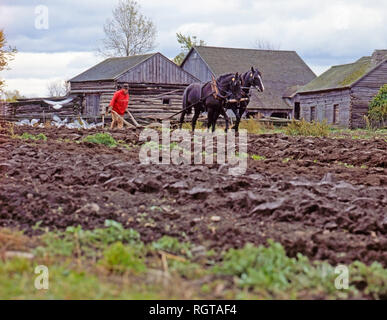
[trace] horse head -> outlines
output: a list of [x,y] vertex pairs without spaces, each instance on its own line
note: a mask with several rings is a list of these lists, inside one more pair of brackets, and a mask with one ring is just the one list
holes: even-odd
[[242,97],[242,91],[241,93],[242,87],[242,83],[241,76],[237,73],[231,78],[230,87],[230,91],[234,99],[238,100],[239,102]]
[[262,92],[265,90],[262,78],[262,76],[261,72],[253,67],[252,67],[250,71],[249,70],[247,78],[245,81],[245,86],[252,86],[254,87],[261,92]]

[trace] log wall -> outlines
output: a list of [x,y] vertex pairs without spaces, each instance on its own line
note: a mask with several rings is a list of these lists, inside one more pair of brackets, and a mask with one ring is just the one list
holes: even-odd
[[351,128],[360,128],[365,126],[364,114],[365,116],[368,112],[370,102],[384,84],[387,84],[387,61],[386,61],[365,77],[353,85],[350,95],[351,95],[352,108],[351,121]]
[[115,81],[111,80],[112,81],[95,81],[75,82],[71,82],[70,85],[70,90],[71,94],[84,94],[91,93],[89,94],[96,93],[111,92],[115,90],[116,89],[116,85]]
[[[344,127],[350,127],[351,102],[350,89],[342,89],[340,90],[336,90],[323,92],[300,94],[297,99],[300,103],[300,118],[308,121],[312,121],[311,116],[313,106],[315,109],[315,121],[321,121],[326,120],[330,124],[334,124]],[[335,117],[334,114],[335,105],[338,105],[338,118],[335,124],[334,122]]]
[[79,111],[79,107],[80,101],[75,101],[73,103],[63,106],[60,110],[56,110],[51,106],[47,104],[42,100],[36,99],[26,99],[16,102],[12,102],[7,104],[5,109],[0,111],[0,115],[3,119],[11,121],[16,121],[24,119],[39,119],[43,121],[51,120],[54,115],[56,115],[63,119],[67,117],[67,118],[71,118],[77,116]]

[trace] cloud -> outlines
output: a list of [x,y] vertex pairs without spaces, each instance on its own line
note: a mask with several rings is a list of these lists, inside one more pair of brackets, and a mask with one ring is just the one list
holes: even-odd
[[[296,50],[300,55],[315,71],[319,72],[332,65],[351,62],[365,55],[370,55],[375,48],[387,48],[387,2],[383,0],[327,0],[323,2],[316,2],[308,0],[277,1],[261,0],[198,0],[192,1],[170,0],[159,1],[153,0],[138,0],[142,8],[142,12],[154,20],[158,29],[157,50],[169,57],[174,57],[180,49],[176,39],[176,31],[196,35],[210,45],[232,47],[253,47],[258,38],[281,45],[282,50]],[[65,1],[53,0],[3,0],[0,9],[0,27],[4,27],[10,44],[15,45],[22,53],[51,53],[50,57],[58,57],[59,52],[69,56],[74,56],[75,52],[92,52],[98,45],[98,41],[103,38],[103,24],[111,15],[111,11],[118,1],[92,0],[69,0]],[[35,28],[35,9],[36,5],[47,5],[49,12],[49,30],[39,30]],[[14,65],[18,77],[28,78],[38,71],[23,64],[19,65],[23,59],[17,59]],[[39,77],[49,77],[53,71],[56,77],[63,73],[62,78],[70,75],[65,69],[51,65],[50,71],[40,71]],[[44,65],[34,60],[34,64],[46,69]],[[84,64],[76,61],[80,67]],[[7,77],[13,75],[6,72]]]
[[101,58],[96,56],[92,53],[88,52],[68,52],[64,53],[18,53],[15,59],[10,65],[11,70],[5,71],[3,76],[6,80],[6,90],[19,90],[23,95],[30,96],[45,96],[47,93],[47,84],[52,81],[61,80],[68,80],[96,64],[101,61]]

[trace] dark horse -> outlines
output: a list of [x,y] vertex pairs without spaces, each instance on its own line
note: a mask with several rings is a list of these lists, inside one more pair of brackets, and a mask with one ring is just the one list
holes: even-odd
[[236,117],[236,122],[233,128],[237,132],[238,132],[241,119],[246,110],[247,107],[250,101],[251,93],[251,88],[253,87],[257,89],[258,91],[262,92],[264,91],[264,87],[262,79],[262,75],[258,69],[254,69],[252,66],[251,70],[241,75],[242,87],[242,100],[239,104],[237,103],[226,103],[226,109],[231,109]]
[[241,80],[239,74],[229,74],[221,75],[216,81],[210,81],[204,84],[198,83],[194,83],[187,87],[184,93],[183,100],[183,109],[180,120],[180,128],[181,128],[186,114],[192,114],[192,108],[194,108],[194,115],[192,119],[192,131],[194,131],[196,126],[197,121],[201,112],[208,111],[208,130],[212,125],[212,132],[215,131],[217,117],[221,114],[225,118],[226,124],[226,131],[228,130],[229,124],[229,119],[224,108],[227,102],[231,99],[239,101],[242,93],[241,88]]

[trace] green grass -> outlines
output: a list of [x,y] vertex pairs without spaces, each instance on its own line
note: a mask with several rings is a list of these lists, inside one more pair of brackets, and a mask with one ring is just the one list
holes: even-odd
[[262,161],[266,160],[266,157],[258,155],[252,155],[251,158],[256,161]]
[[124,229],[121,224],[111,220],[105,220],[105,228],[92,230],[83,230],[80,226],[76,227],[68,227],[65,232],[45,233],[41,238],[42,246],[38,246],[35,250],[35,254],[42,256],[49,255],[69,257],[75,254],[81,255],[87,257],[94,258],[100,256],[102,251],[109,247],[111,245],[118,242],[123,242],[134,247],[142,248],[143,244],[141,241],[139,233],[132,229]]
[[30,140],[37,141],[47,141],[47,136],[42,133],[35,135],[26,132],[19,136],[17,134],[15,137],[26,141]]
[[110,134],[106,133],[97,133],[93,135],[89,135],[83,139],[83,142],[86,142],[91,143],[104,145],[110,147],[115,147],[119,144],[117,142]]
[[120,241],[106,248],[103,254],[103,258],[99,262],[99,264],[107,269],[108,271],[116,273],[121,273],[130,272],[141,273],[145,271],[146,267],[142,256],[140,250],[132,247],[123,245]]
[[153,287],[148,287],[141,283],[135,282],[130,282],[130,286],[124,282],[118,283],[96,272],[91,273],[89,270],[79,270],[79,268],[68,262],[60,263],[48,263],[44,261],[38,263],[48,264],[49,270],[49,290],[36,290],[34,284],[36,276],[34,272],[37,262],[23,259],[11,259],[13,260],[0,261],[0,295],[1,299],[61,299],[59,300],[68,299],[76,300],[91,299],[158,299],[167,298],[160,289]]
[[182,255],[188,258],[192,258],[192,254],[190,250],[192,248],[192,244],[188,243],[183,243],[178,240],[178,239],[172,237],[166,236],[161,237],[158,241],[152,243],[152,247],[156,250],[162,250],[173,254]]
[[[252,299],[345,298],[360,298],[365,296],[378,299],[387,297],[387,270],[377,263],[367,266],[359,262],[349,265],[350,285],[348,290],[336,290],[335,285],[335,267],[325,262],[313,262],[299,253],[296,258],[289,258],[281,244],[269,241],[267,246],[255,246],[249,243],[243,249],[231,249],[225,252],[205,251],[198,257],[194,250],[195,245],[166,235],[150,244],[144,244],[138,232],[131,229],[124,229],[121,224],[107,220],[103,229],[85,230],[79,227],[71,227],[63,232],[50,232],[32,240],[19,233],[11,233],[0,230],[0,239],[14,239],[15,245],[24,245],[30,249],[18,249],[34,253],[35,257],[31,260],[17,258],[0,260],[0,299],[166,299],[186,297],[192,299],[214,299],[214,291],[218,291],[216,298],[229,299]],[[35,290],[34,285],[35,275],[34,270],[37,265],[46,265],[49,271],[49,290]],[[166,278],[162,276],[166,271],[170,275]]]
[[295,258],[289,258],[286,254],[284,248],[278,243],[269,240],[269,247],[258,247],[248,244],[242,249],[237,250],[231,249],[225,253],[223,261],[220,265],[214,268],[215,272],[220,275],[228,275],[236,277],[236,282],[239,287],[249,289],[266,296],[267,294],[276,296],[286,294],[287,296],[297,298],[302,291],[307,291],[309,295],[318,297],[322,292],[330,297],[343,298],[354,297],[360,294],[355,284],[366,283],[365,292],[375,298],[385,297],[387,293],[387,270],[377,263],[367,266],[359,262],[354,263],[349,266],[349,271],[351,282],[349,289],[344,292],[338,291],[335,286],[335,280],[337,276],[333,267],[325,262],[310,262],[308,258],[300,254]]
[[331,128],[330,137],[339,139],[344,138],[353,139],[355,140],[362,139],[366,140],[371,139],[387,139],[387,129],[352,129],[354,130],[348,129],[339,129]]

